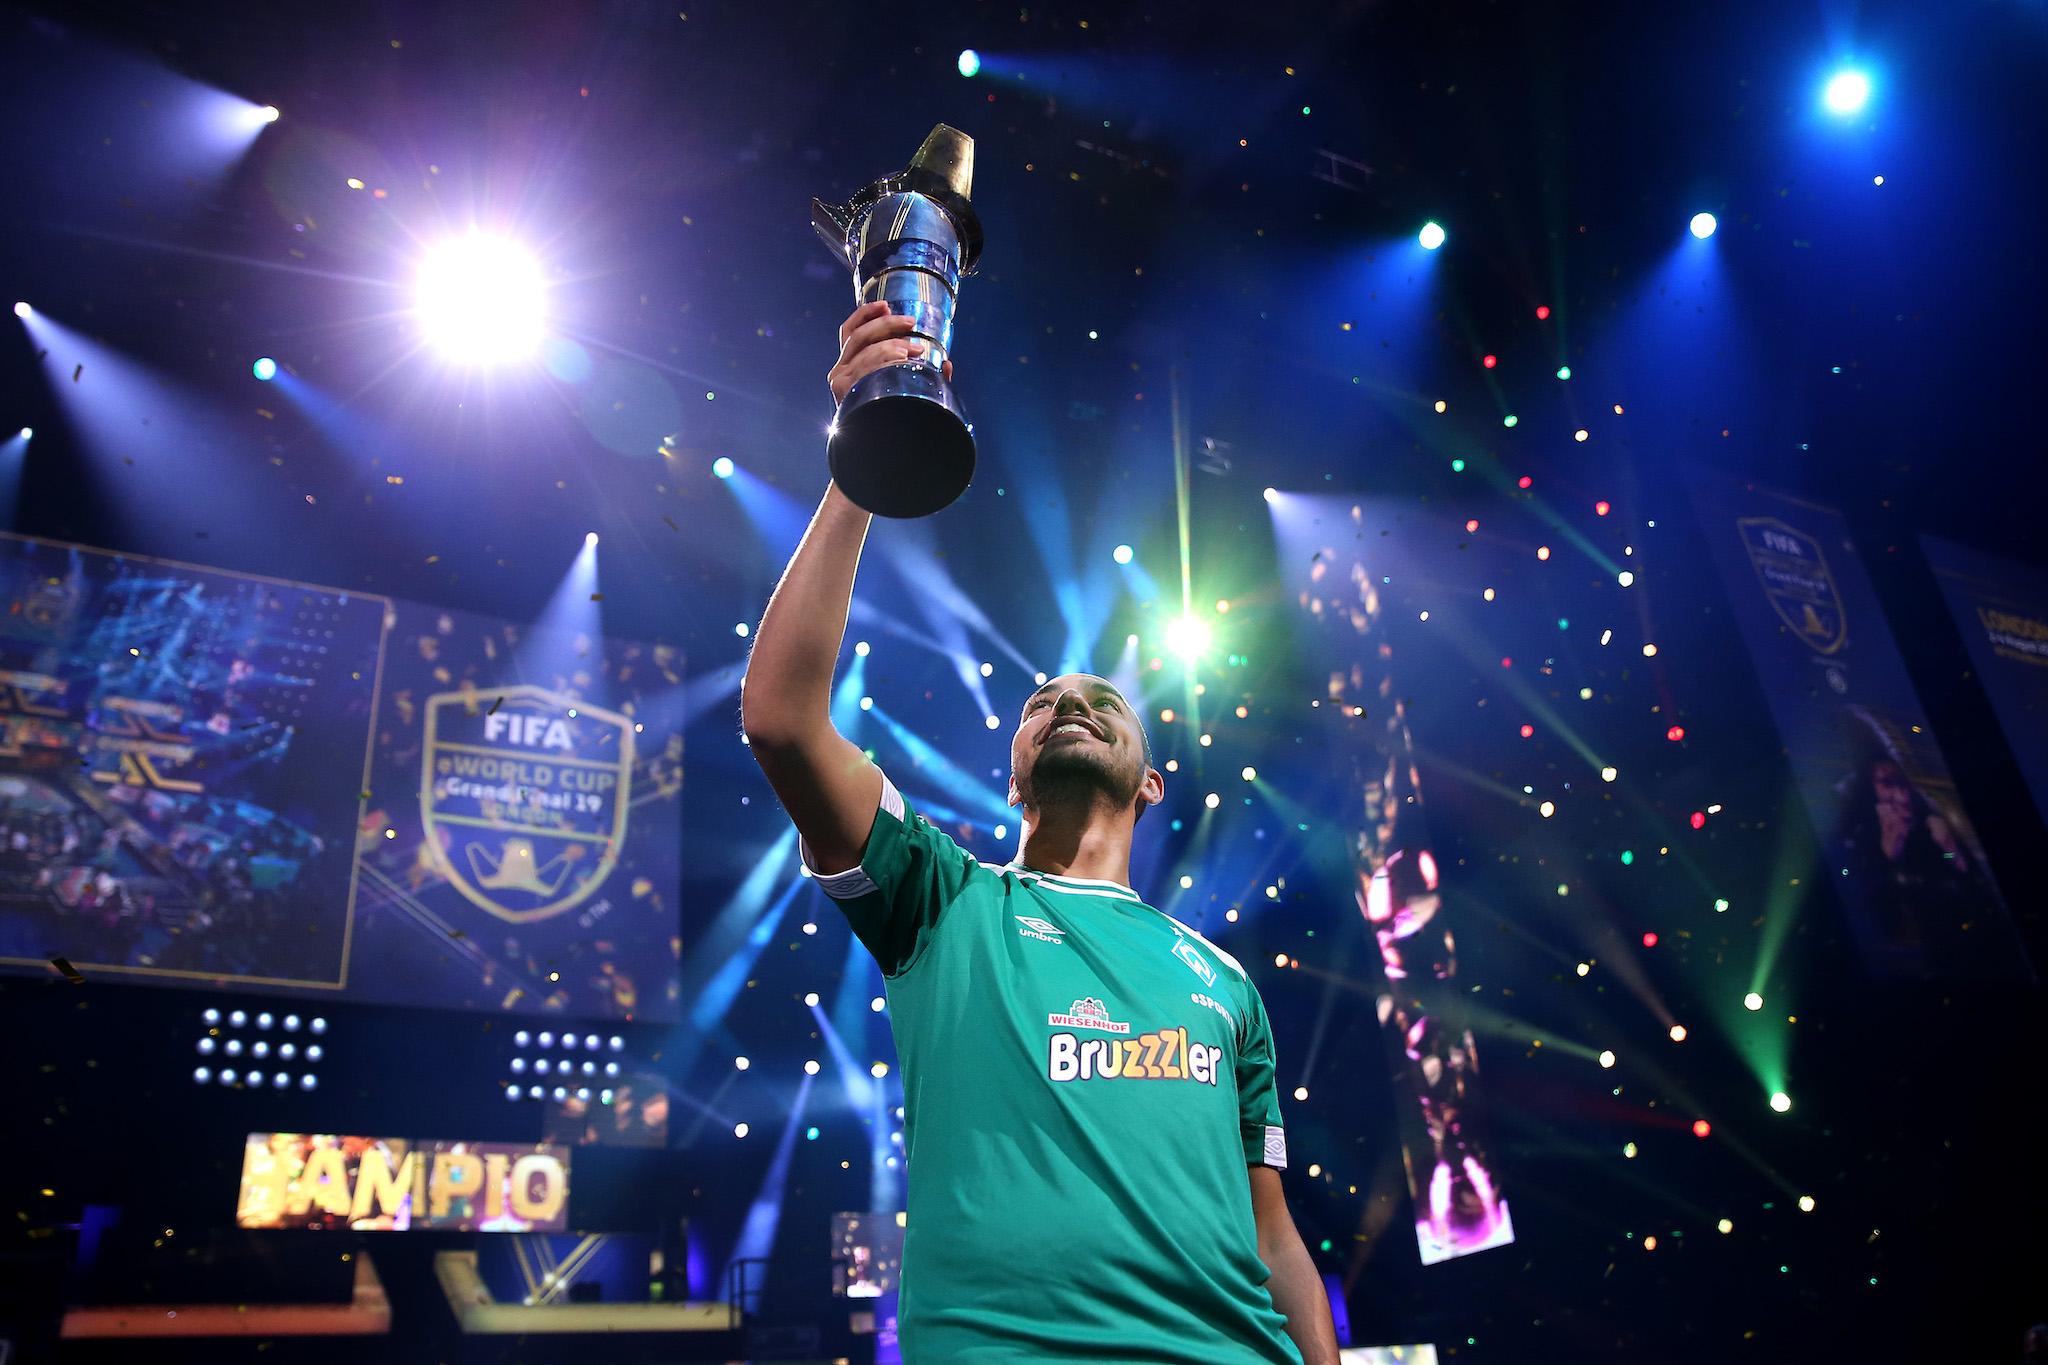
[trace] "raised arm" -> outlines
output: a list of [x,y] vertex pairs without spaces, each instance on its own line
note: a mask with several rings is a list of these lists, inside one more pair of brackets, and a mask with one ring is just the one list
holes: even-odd
[[[814,871],[829,874],[857,866],[880,800],[882,779],[879,769],[832,727],[829,710],[833,671],[842,644],[859,557],[871,517],[830,485],[769,603],[758,629],[742,689],[742,726],[755,757],[810,850]],[[873,370],[923,352],[924,342],[909,337],[912,321],[876,303],[857,309],[840,327],[841,354],[827,377],[836,401],[842,398],[855,381]]]

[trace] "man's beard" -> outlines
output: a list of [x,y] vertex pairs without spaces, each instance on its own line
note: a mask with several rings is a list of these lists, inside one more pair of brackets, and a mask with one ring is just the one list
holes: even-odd
[[1112,765],[1104,755],[1080,752],[1079,743],[1041,751],[1027,779],[1019,784],[1019,795],[1024,805],[1040,810],[1085,806],[1104,799],[1113,809],[1125,809],[1135,801],[1143,782],[1143,771],[1125,772]]

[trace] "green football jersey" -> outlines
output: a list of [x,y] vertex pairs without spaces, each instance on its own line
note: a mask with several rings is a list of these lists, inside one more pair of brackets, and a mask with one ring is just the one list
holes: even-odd
[[1267,1288],[1249,1190],[1248,1164],[1286,1166],[1271,1028],[1258,992],[1238,960],[1120,884],[982,864],[913,810],[888,780],[858,867],[816,878],[883,969],[905,1094],[906,1220],[899,1304],[899,1338],[905,1362],[1301,1362]]

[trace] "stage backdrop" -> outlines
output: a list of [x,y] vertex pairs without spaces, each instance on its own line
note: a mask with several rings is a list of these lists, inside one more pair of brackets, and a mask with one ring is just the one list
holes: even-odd
[[1976,672],[1992,704],[2044,821],[2048,821],[2048,571],[1988,555],[1925,535],[1920,540],[1965,641]]
[[1876,975],[1905,977],[2026,978],[2031,975],[2024,952],[1846,527],[1838,511],[1696,470],[1692,479],[1696,509],[1791,762],[1795,782],[1822,843],[1821,864],[1836,889],[1867,969]]
[[548,630],[359,594],[0,533],[0,886],[0,964],[102,979],[329,994],[374,1001],[606,1017],[676,1018],[680,731],[681,659],[663,646]]
[[[1291,493],[1275,522],[1284,588],[1296,597],[1299,646],[1313,676],[1320,678],[1317,740],[1343,778],[1343,793],[1330,807],[1351,851],[1354,901],[1378,949],[1381,969],[1375,992],[1383,1055],[1393,1087],[1419,1257],[1426,1265],[1513,1243],[1515,1233],[1506,1184],[1491,1145],[1481,1054],[1461,994],[1454,926],[1461,916],[1457,887],[1442,885],[1424,801],[1431,765],[1419,758],[1407,701],[1410,689],[1429,696],[1442,659],[1423,663],[1421,640],[1396,631],[1387,584],[1395,573],[1420,582],[1450,567],[1432,557],[1431,548],[1457,539],[1454,527],[1387,513],[1389,505]],[[1454,569],[1487,581],[1474,556],[1460,556]],[[1365,530],[1369,506],[1377,535]],[[1460,724],[1437,710],[1438,723]]]

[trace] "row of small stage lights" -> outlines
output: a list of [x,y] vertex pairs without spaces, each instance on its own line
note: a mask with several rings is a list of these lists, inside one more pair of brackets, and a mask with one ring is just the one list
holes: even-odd
[[[195,1084],[217,1083],[232,1087],[289,1089],[295,1082],[300,1090],[311,1091],[318,1087],[314,1069],[324,1056],[323,1046],[317,1041],[299,1042],[293,1036],[273,1041],[265,1036],[245,1039],[236,1032],[252,1025],[255,1032],[266,1033],[276,1026],[289,1036],[303,1031],[316,1036],[326,1035],[328,1024],[324,1017],[315,1016],[306,1021],[294,1012],[280,1018],[265,1010],[252,1015],[239,1008],[226,1011],[210,1006],[201,1013],[207,1031],[197,1040],[196,1051],[206,1058],[243,1059],[256,1062],[301,1063],[309,1069],[295,1079],[287,1070],[268,1071],[253,1065],[244,1070],[232,1065],[216,1068],[202,1062],[192,1073]],[[223,1027],[231,1031],[223,1037]]]
[[[593,1099],[592,1087],[600,1076],[613,1081],[622,1073],[617,1059],[596,1060],[601,1052],[621,1053],[624,1049],[624,1038],[615,1035],[602,1039],[595,1034],[542,1031],[536,1034],[520,1029],[512,1038],[517,1048],[559,1049],[563,1053],[574,1054],[580,1050],[583,1056],[513,1056],[508,1066],[515,1077],[549,1076],[560,1078],[551,1088],[546,1084],[514,1079],[503,1083],[508,1102],[523,1098],[565,1100],[573,1093],[581,1101]],[[610,1104],[614,1093],[608,1085],[595,1093],[600,1103]]]

